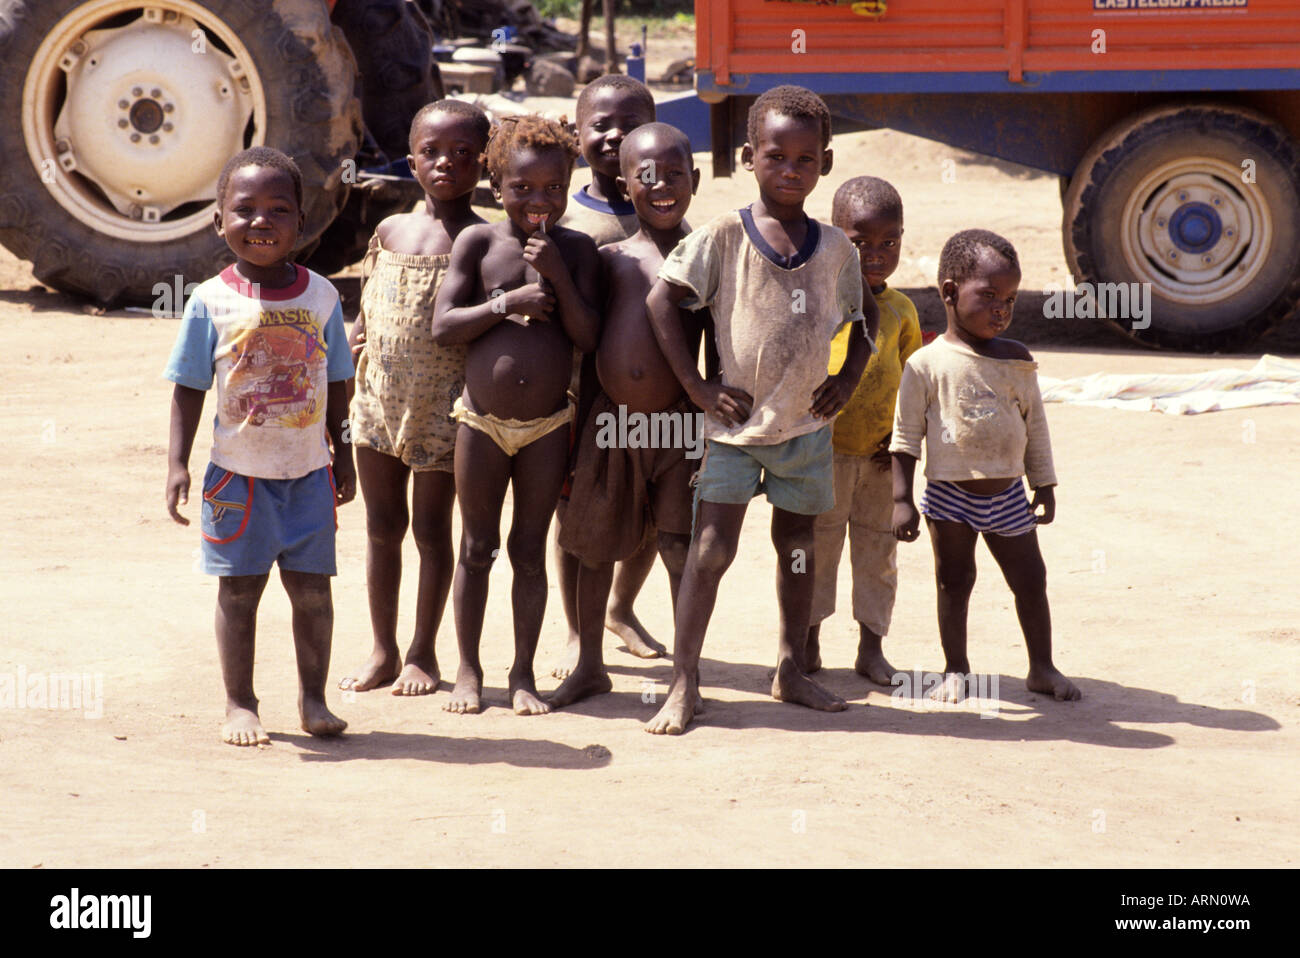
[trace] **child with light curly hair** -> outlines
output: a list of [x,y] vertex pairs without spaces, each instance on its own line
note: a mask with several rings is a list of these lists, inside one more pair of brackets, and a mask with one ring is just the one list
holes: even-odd
[[539,714],[550,710],[536,691],[533,662],[547,599],[545,541],[565,476],[573,410],[567,397],[574,349],[589,352],[596,348],[600,321],[595,309],[600,281],[600,263],[594,243],[588,235],[557,225],[567,206],[569,183],[578,148],[575,138],[559,123],[536,116],[503,117],[488,144],[485,159],[492,185],[508,217],[503,222],[468,226],[454,239],[448,271],[434,309],[433,336],[440,345],[466,344],[465,388],[452,410],[458,425],[454,467],[463,531],[453,590],[460,664],[448,711],[474,713],[482,708],[482,673],[479,652],[490,569],[500,550],[500,519],[507,486],[512,486],[512,526],[505,546],[514,574],[512,594],[516,657],[509,676],[509,695],[516,714]]

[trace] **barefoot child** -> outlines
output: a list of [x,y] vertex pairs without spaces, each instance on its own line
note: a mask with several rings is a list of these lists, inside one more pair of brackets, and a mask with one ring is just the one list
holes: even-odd
[[[782,85],[760,95],[750,109],[741,163],[755,174],[761,196],[752,206],[720,216],[686,237],[665,261],[649,300],[650,317],[663,352],[692,401],[705,411],[706,451],[696,490],[697,513],[676,612],[673,682],[666,703],[646,729],[655,733],[681,734],[696,713],[700,651],[722,575],[734,557],[748,501],[764,488],[773,507],[771,534],[778,558],[777,594],[781,612],[778,663],[771,690],[775,698],[829,711],[844,710],[846,703],[814,682],[803,670],[813,586],[815,517],[834,505],[830,422],[856,388],[875,339],[875,303],[868,298],[868,317],[864,319],[860,265],[853,246],[841,230],[808,218],[802,205],[820,177],[831,171],[830,114],[821,98],[802,88]],[[687,348],[677,313],[677,306],[711,306],[722,370],[722,384],[703,381]],[[846,321],[853,321],[846,360],[839,374],[827,376],[831,339]]]
[[[569,511],[581,520],[564,524],[559,537],[559,546],[580,560],[576,594],[582,651],[574,669],[549,699],[556,708],[612,688],[601,654],[606,609],[616,562],[636,553],[653,525],[659,551],[668,572],[674,606],[692,528],[690,479],[698,462],[687,445],[698,444],[696,413],[658,345],[646,313],[646,299],[665,257],[688,231],[682,221],[699,179],[686,136],[669,124],[651,123],[637,127],[621,142],[622,185],[629,192],[641,227],[632,238],[600,248],[607,288],[603,327],[595,358],[600,387],[579,440]],[[628,429],[626,444],[620,443],[615,424],[619,421],[644,424],[640,434]],[[648,437],[644,423],[667,423]],[[701,329],[695,327],[692,345],[697,353]]]
[[[656,119],[654,99],[647,87],[636,79],[620,74],[606,74],[584,87],[576,106],[580,149],[593,174],[590,184],[574,192],[560,225],[588,233],[599,247],[634,236],[640,227],[636,212],[616,183],[620,175],[620,144],[631,131]],[[666,649],[650,635],[636,616],[632,606],[654,563],[658,547],[652,523],[638,549],[615,567],[612,597],[603,625],[625,641],[629,652],[641,658],[659,657]],[[569,629],[569,639],[562,662],[552,672],[556,677],[565,678],[576,664],[580,650],[576,603],[576,584],[579,562],[558,544],[568,500],[563,494],[556,515],[557,543],[554,552],[563,604]],[[584,360],[575,435],[581,430],[597,390],[594,359],[588,355]]]
[[[896,546],[891,524],[892,499],[891,458],[888,449],[899,382],[904,362],[922,343],[917,311],[908,297],[885,284],[899,263],[903,230],[901,198],[892,186],[879,178],[863,176],[844,182],[834,196],[832,223],[844,230],[858,251],[863,285],[871,290],[880,314],[876,348],[857,388],[833,425],[835,507],[817,518],[815,529],[816,566],[812,617],[807,646],[807,670],[812,673],[820,670],[820,623],[834,612],[838,567],[847,531],[851,558],[853,615],[859,626],[859,645],[854,671],[878,684],[890,686],[894,672],[880,648],[891,619],[897,582]],[[838,371],[847,351],[848,331],[844,329],[833,341],[830,368]]]
[[599,262],[594,242],[584,234],[556,225],[564,210],[577,145],[560,124],[534,116],[503,118],[489,143],[486,158],[489,175],[508,217],[501,222],[464,228],[453,245],[450,265],[435,307],[433,334],[439,344],[467,343],[465,388],[452,413],[459,422],[455,455],[456,488],[464,530],[453,590],[460,663],[448,711],[477,712],[481,707],[482,670],[479,655],[490,568],[499,551],[501,509],[508,484],[512,487],[512,524],[506,547],[513,571],[515,657],[509,678],[511,705],[519,715],[550,711],[536,692],[533,663],[546,600],[545,550],[547,533],[565,475],[572,410],[567,397],[574,347],[584,352],[595,349],[599,320],[593,308],[599,282]]
[[201,568],[219,578],[216,631],[227,700],[223,740],[240,747],[271,743],[260,721],[252,679],[257,608],[272,566],[277,563],[293,609],[293,633],[299,672],[301,728],[320,737],[341,734],[347,724],[329,712],[324,697],[333,623],[330,577],[335,574],[336,507],[355,496],[355,474],[350,447],[343,441],[347,381],[353,373],[338,294],[329,282],[291,260],[303,224],[301,175],[295,162],[277,150],[258,147],[240,152],[227,163],[218,179],[215,224],[237,261],[198,286],[186,306],[177,340],[163,375],[176,384],[172,402],[166,504],[174,521],[188,526],[177,505],[188,502],[190,480],[188,462],[207,390],[217,381],[217,411],[211,457],[202,485]]
[[[454,572],[451,523],[455,492],[453,464],[457,426],[450,411],[464,384],[465,347],[436,345],[430,332],[434,299],[447,270],[452,242],[463,228],[484,222],[471,210],[470,201],[478,181],[490,127],[487,117],[476,106],[449,99],[425,105],[412,120],[408,166],[426,194],[424,204],[413,212],[391,216],[379,224],[366,254],[360,312],[352,332],[353,349],[360,352],[350,421],[367,521],[367,586],[374,643],[370,659],[338,687],[362,692],[392,681],[394,695],[433,694],[441,681],[434,644]],[[403,665],[396,637],[402,546],[409,523],[420,555],[414,636]],[[408,477],[413,474],[410,511],[407,506]]]
[[[940,256],[938,281],[947,316],[947,332],[911,356],[902,374],[890,451],[893,457],[893,531],[898,540],[916,540],[920,517],[913,501],[913,475],[924,439],[926,487],[920,505],[929,527],[936,566],[939,631],[945,657],[945,681],[930,695],[951,703],[962,699],[970,669],[967,653],[967,604],[976,578],[975,543],[980,533],[1010,586],[1029,653],[1028,689],[1064,700],[1079,700],[1081,691],[1053,666],[1045,568],[1037,541],[1036,526],[1053,521],[1055,478],[1048,431],[1033,358],[1023,344],[999,336],[1009,326],[1021,276],[1016,252],[1007,240],[987,230],[967,230],[950,237]],[[1026,497],[1020,476],[1026,476],[1034,493],[1031,503]]]

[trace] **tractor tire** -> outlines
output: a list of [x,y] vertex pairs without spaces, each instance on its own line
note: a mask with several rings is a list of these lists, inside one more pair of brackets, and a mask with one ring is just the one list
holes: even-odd
[[[1111,129],[1089,149],[1073,174],[1064,198],[1063,238],[1067,261],[1077,283],[1149,283],[1149,315],[1102,316],[1131,338],[1158,347],[1207,351],[1238,349],[1292,314],[1300,301],[1300,151],[1283,128],[1260,113],[1224,104],[1168,104],[1135,114]],[[1110,303],[1130,301],[1117,296]]]
[[348,191],[343,161],[355,156],[362,133],[360,105],[355,96],[356,64],[342,33],[333,26],[320,0],[0,0],[0,148],[9,159],[0,168],[0,243],[31,263],[37,280],[106,305],[157,303],[155,287],[186,286],[215,274],[234,258],[213,229],[216,181],[221,167],[236,151],[255,144],[279,148],[294,158],[303,172],[304,247],[314,242],[342,208]]
[[331,16],[350,44],[359,68],[363,117],[368,133],[391,161],[407,156],[410,122],[420,108],[443,95],[440,76],[436,71],[432,54],[433,34],[421,10],[407,0],[339,0]]

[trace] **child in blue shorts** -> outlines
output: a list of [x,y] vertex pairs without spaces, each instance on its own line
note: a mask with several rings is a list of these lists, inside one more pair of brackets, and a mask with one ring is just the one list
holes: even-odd
[[347,725],[327,709],[324,696],[333,625],[330,577],[335,574],[336,507],[355,497],[356,479],[350,446],[345,442],[346,382],[354,373],[337,292],[327,280],[292,262],[293,251],[303,225],[301,173],[293,160],[276,149],[257,147],[239,153],[227,163],[218,180],[216,228],[237,258],[234,264],[196,288],[186,307],[177,340],[163,375],[176,384],[172,402],[166,503],[173,520],[188,526],[177,505],[188,501],[190,481],[188,462],[207,390],[217,382],[217,411],[211,457],[202,485],[201,567],[219,578],[216,630],[227,699],[223,741],[240,746],[271,744],[260,720],[252,682],[256,613],[272,565],[278,563],[291,604],[300,685],[299,710],[303,730],[317,736],[339,735]]
[[[814,519],[834,505],[831,421],[853,394],[874,346],[878,314],[872,297],[864,302],[858,255],[843,230],[808,218],[802,206],[819,179],[831,171],[830,114],[824,102],[809,90],[783,85],[761,94],[750,109],[742,162],[756,176],[760,198],[749,207],[719,216],[684,239],[664,261],[647,305],[662,351],[692,402],[706,413],[704,432],[707,445],[697,484],[695,525],[676,606],[673,684],[662,710],[646,727],[652,733],[681,734],[700,708],[698,660],[721,578],[734,557],[748,501],[764,489],[773,507],[771,536],[778,555],[779,657],[771,691],[775,698],[826,711],[842,711],[847,704],[808,677],[804,658],[813,595]],[[704,382],[688,349],[677,307],[712,307],[722,383]],[[846,321],[854,321],[842,371],[826,375],[832,339]]]

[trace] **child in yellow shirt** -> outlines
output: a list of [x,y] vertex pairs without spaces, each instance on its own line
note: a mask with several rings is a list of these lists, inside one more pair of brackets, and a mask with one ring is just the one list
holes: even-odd
[[[847,532],[853,580],[852,603],[861,636],[854,671],[880,685],[890,686],[894,670],[882,653],[882,641],[890,626],[897,582],[896,545],[891,526],[892,500],[890,441],[897,394],[904,364],[923,342],[916,308],[907,296],[885,284],[899,263],[903,225],[901,197],[890,183],[875,177],[859,176],[844,183],[835,194],[831,222],[845,232],[858,251],[863,283],[875,297],[880,317],[876,348],[852,397],[837,418],[833,428],[835,506],[816,520],[813,607],[806,651],[808,672],[820,669],[820,623],[834,612],[839,562]],[[849,330],[846,326],[833,341],[828,370],[836,372],[845,360]]]

